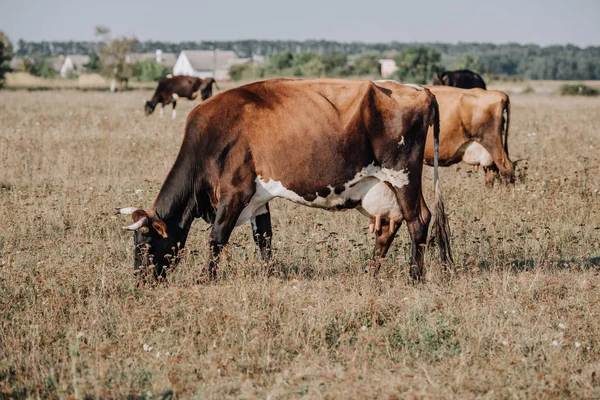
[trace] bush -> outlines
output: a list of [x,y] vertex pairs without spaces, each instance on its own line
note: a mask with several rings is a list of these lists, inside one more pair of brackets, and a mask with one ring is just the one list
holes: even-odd
[[57,73],[50,62],[45,60],[41,60],[35,62],[29,63],[27,67],[27,72],[33,75],[46,79],[51,79],[56,77]]
[[242,80],[243,77],[245,72],[250,68],[250,65],[244,64],[236,64],[231,66],[229,72],[230,78],[234,81],[238,81]]
[[157,81],[162,78],[166,77],[171,71],[170,69],[158,63],[152,59],[151,59],[141,61],[136,64],[134,69],[133,76],[140,81],[145,82]]
[[362,53],[355,61],[355,73],[360,76],[380,76],[379,61],[380,57],[378,53]]
[[597,89],[588,86],[584,84],[562,84],[559,89],[559,94],[564,95],[571,95],[592,96],[596,96],[600,95],[600,91]]

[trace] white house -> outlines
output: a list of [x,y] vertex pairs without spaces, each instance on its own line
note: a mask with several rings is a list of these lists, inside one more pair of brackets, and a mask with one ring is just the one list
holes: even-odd
[[240,60],[233,51],[216,50],[212,51],[184,50],[179,55],[173,69],[173,75],[179,75],[194,76],[202,78],[206,78],[211,77],[217,80],[229,80],[229,69],[231,65],[238,64]]
[[382,78],[387,78],[393,75],[399,69],[394,59],[383,59],[379,60],[380,70]]
[[62,78],[66,78],[73,74],[78,75],[82,73],[85,69],[84,65],[89,63],[90,59],[89,55],[67,55],[64,59],[60,68],[59,73]]

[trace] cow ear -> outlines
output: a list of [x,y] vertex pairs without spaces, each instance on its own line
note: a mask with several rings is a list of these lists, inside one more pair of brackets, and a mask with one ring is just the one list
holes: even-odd
[[152,222],[152,226],[163,238],[167,238],[168,237],[166,224],[164,222],[160,221],[154,221]]

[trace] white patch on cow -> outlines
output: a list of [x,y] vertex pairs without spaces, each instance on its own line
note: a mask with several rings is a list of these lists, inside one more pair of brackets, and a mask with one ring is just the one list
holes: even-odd
[[487,150],[480,144],[476,142],[470,142],[462,156],[462,161],[470,165],[480,165],[484,167],[488,167],[493,163],[493,159]]
[[176,109],[173,109],[172,112],[172,119],[175,119],[176,117]]
[[172,96],[173,100],[177,100],[179,99],[179,95],[175,93],[173,93]]
[[168,74],[166,77],[170,79],[174,77],[173,76],[172,74]]
[[[256,179],[256,191],[250,202],[239,216],[236,226],[243,224],[252,217],[266,212],[266,203],[276,197],[284,198],[293,202],[311,207],[333,210],[349,201],[357,201],[361,203],[366,199],[367,213],[374,216],[379,209],[379,214],[395,217],[399,216],[399,207],[394,208],[392,204],[395,200],[395,193],[383,182],[387,182],[396,188],[401,188],[409,183],[408,170],[398,171],[377,166],[371,164],[360,171],[349,181],[344,184],[344,190],[336,195],[334,188],[329,186],[330,192],[326,198],[318,195],[314,200],[308,201],[293,191],[289,190],[279,181],[271,179],[265,181],[259,175]],[[385,187],[393,196],[388,193],[381,200],[377,199],[382,193],[386,193]]]
[[403,135],[398,143],[398,147],[399,147],[405,144],[405,140]]

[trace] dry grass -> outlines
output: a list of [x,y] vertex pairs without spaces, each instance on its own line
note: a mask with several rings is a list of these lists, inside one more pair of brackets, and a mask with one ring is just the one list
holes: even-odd
[[[283,276],[267,277],[262,271],[247,225],[234,232],[228,258],[217,281],[202,286],[196,283],[206,256],[207,224],[196,221],[189,240],[190,253],[163,285],[140,288],[132,275],[132,236],[119,229],[126,220],[110,215],[114,206],[150,206],[177,152],[183,132],[184,115],[194,104],[180,101],[180,118],[144,117],[141,102],[150,92],[90,93],[64,92],[0,92],[0,397],[63,398],[157,398],[170,391],[180,398],[293,398],[496,398],[599,397],[600,295],[600,198],[599,190],[600,99],[530,95],[513,97],[513,122],[510,141],[512,159],[528,158],[520,164],[522,178],[514,190],[503,187],[485,190],[482,177],[464,167],[443,169],[442,182],[452,229],[457,268],[450,274],[440,273],[433,250],[429,250],[427,282],[413,285],[405,277],[410,240],[404,227],[396,240],[386,267],[377,278],[361,274],[361,266],[374,244],[365,219],[355,212],[327,213],[278,201],[273,204],[275,253]],[[431,169],[426,168],[426,197],[431,201]]]
[[[44,90],[67,89],[94,90],[108,90],[111,82],[98,74],[94,73],[81,75],[75,79],[61,79],[63,78],[47,79],[41,78],[25,72],[14,72],[6,74],[6,87],[10,89]],[[156,86],[156,82],[142,82],[132,81],[127,85],[131,89],[154,89]]]

